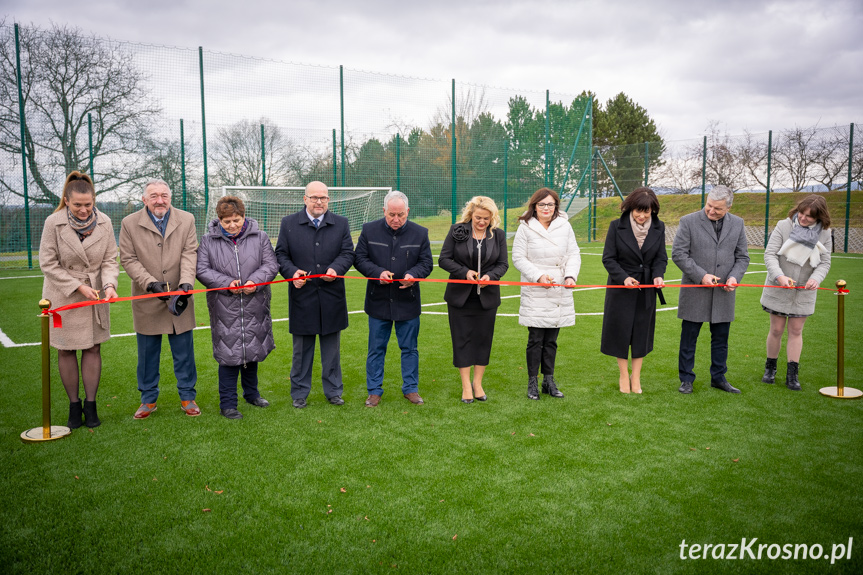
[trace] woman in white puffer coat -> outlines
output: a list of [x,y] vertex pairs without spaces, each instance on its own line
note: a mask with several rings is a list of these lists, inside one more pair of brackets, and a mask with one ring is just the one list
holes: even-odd
[[580,252],[574,233],[565,213],[560,210],[560,199],[557,193],[547,188],[541,188],[530,198],[527,211],[521,216],[512,251],[513,264],[521,273],[521,281],[558,284],[554,287],[522,287],[519,314],[519,324],[529,328],[526,354],[528,369],[528,399],[539,400],[538,377],[540,369],[543,375],[542,392],[558,398],[565,397],[558,389],[554,376],[554,369],[559,328],[574,325],[575,317],[573,298],[570,289],[575,286],[581,263]]

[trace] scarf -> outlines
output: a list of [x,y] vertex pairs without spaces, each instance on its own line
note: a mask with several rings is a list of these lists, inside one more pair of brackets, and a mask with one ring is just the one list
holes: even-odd
[[784,255],[790,263],[802,266],[808,261],[813,268],[818,266],[821,260],[820,253],[827,253],[826,248],[818,239],[822,230],[821,222],[817,221],[809,227],[801,226],[798,221],[798,214],[795,213],[792,218],[792,231],[778,252],[780,256]]
[[92,234],[95,229],[98,222],[98,212],[95,206],[94,206],[90,216],[84,220],[80,220],[72,214],[71,210],[67,206],[67,217],[69,225],[77,234],[79,238],[79,240],[83,242],[85,238]]
[[639,249],[641,249],[650,229],[652,218],[648,218],[643,225],[639,225],[634,218],[631,210],[629,216],[632,226],[632,230],[638,245]]
[[219,228],[223,236],[227,238],[236,244],[238,239],[247,231],[249,224],[249,220],[250,219],[246,218],[239,232],[235,234],[231,235],[219,224]]

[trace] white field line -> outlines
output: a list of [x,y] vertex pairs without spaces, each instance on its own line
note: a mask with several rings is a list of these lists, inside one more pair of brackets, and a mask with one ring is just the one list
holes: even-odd
[[[40,345],[40,342],[30,343],[15,343],[0,329],[0,343],[3,347],[8,348],[34,346]],[[577,316],[602,316],[604,312],[586,312],[574,314]],[[572,289],[573,292],[590,291],[605,289],[600,287],[591,287],[585,288]],[[423,311],[423,315],[447,315],[447,312]],[[446,302],[434,302],[432,303],[422,304],[422,307],[446,305]],[[135,336],[135,333],[126,333],[122,334],[112,334],[112,337],[128,337]],[[501,299],[506,299],[519,298],[521,294],[512,294],[514,295],[502,296]],[[512,314],[498,313],[498,317],[518,317],[518,314]],[[747,272],[743,275],[766,273],[766,269],[765,270]],[[677,307],[664,307],[656,311],[669,311],[677,309]],[[288,318],[274,318],[271,322],[281,322],[288,321]],[[196,330],[209,330],[211,326],[200,326],[193,328]],[[347,312],[350,314],[363,314],[365,310],[356,310]],[[665,283],[672,283],[681,282],[680,278],[675,280],[669,280]]]

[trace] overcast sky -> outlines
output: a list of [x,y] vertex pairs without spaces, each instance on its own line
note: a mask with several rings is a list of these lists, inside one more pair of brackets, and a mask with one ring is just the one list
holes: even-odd
[[863,120],[863,3],[859,0],[812,0],[765,2],[756,0],[690,1],[514,1],[439,0],[428,2],[377,0],[361,2],[341,0],[149,0],[145,1],[65,0],[2,0],[0,14],[23,25],[49,26],[52,21],[114,39],[195,48],[289,61],[411,76],[571,94],[591,89],[602,102],[622,91],[648,110],[667,140],[698,138],[713,119],[731,134],[796,127],[844,125]]

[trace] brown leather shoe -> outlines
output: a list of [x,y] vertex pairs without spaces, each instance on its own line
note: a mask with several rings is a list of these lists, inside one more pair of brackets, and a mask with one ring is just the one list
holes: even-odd
[[368,407],[376,407],[379,403],[381,399],[381,396],[372,394],[368,396],[367,400],[365,402],[365,406]]
[[185,401],[181,401],[181,407],[188,417],[189,416],[194,417],[198,416],[202,413],[194,400],[187,400]]
[[157,409],[156,403],[142,403],[134,415],[134,419],[144,419],[150,416],[151,413]]
[[425,404],[423,400],[417,392],[412,392],[403,396],[412,403],[416,405],[420,405]]

